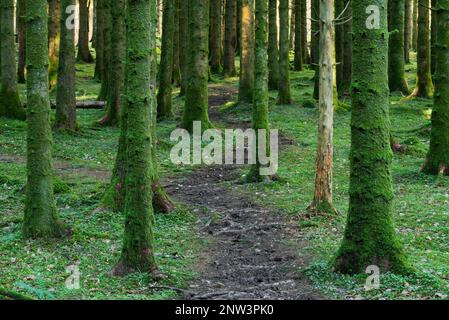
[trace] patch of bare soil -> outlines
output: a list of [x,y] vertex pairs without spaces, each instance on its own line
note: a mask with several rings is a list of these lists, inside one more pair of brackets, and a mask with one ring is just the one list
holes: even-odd
[[[172,180],[167,187],[167,191],[177,200],[193,207],[208,208],[199,216],[202,222],[201,233],[212,242],[202,255],[198,271],[201,276],[191,284],[188,290],[184,292],[184,298],[199,300],[203,299],[234,300],[254,299],[259,300],[306,300],[322,298],[299,272],[300,268],[308,265],[308,257],[301,252],[305,244],[297,222],[283,214],[258,205],[246,195],[232,190],[231,183],[237,183],[238,178],[236,166],[223,166],[201,167],[189,175]],[[220,113],[212,111],[215,116]],[[220,119],[225,123],[227,119]],[[222,92],[227,90],[223,87]]]

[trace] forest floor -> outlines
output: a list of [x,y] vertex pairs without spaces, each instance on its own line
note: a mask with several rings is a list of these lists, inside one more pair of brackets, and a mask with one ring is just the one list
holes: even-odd
[[[399,95],[392,95],[391,112],[392,131],[395,138],[407,150],[394,154],[393,173],[395,197],[394,212],[396,230],[417,273],[407,277],[391,274],[381,274],[381,289],[366,292],[364,286],[368,275],[346,276],[332,272],[332,260],[343,236],[348,205],[350,130],[350,111],[338,110],[335,115],[335,136],[334,189],[335,205],[341,214],[335,217],[308,217],[306,210],[313,197],[318,111],[312,101],[313,71],[291,72],[293,105],[276,105],[276,92],[270,92],[270,127],[280,130],[282,146],[279,161],[280,181],[255,184],[237,184],[238,180],[248,171],[247,167],[174,166],[168,157],[173,143],[168,140],[180,119],[183,101],[174,91],[176,120],[159,123],[158,134],[160,139],[159,162],[164,184],[177,201],[177,209],[169,215],[157,214],[155,230],[156,259],[166,277],[161,283],[153,284],[147,274],[136,274],[123,278],[111,278],[108,273],[119,258],[123,231],[123,217],[103,207],[101,201],[113,167],[119,132],[118,128],[100,128],[95,123],[102,115],[102,110],[78,110],[79,131],[75,134],[59,133],[54,136],[53,151],[56,171],[55,188],[58,209],[62,220],[74,230],[72,238],[56,241],[24,241],[20,233],[26,177],[26,123],[0,118],[0,286],[42,299],[169,299],[182,297],[194,299],[261,298],[313,299],[317,298],[350,299],[446,299],[449,295],[449,228],[447,224],[449,213],[449,179],[442,177],[429,177],[419,172],[428,147],[431,99],[415,99],[404,104]],[[235,105],[238,79],[213,78],[210,85],[211,117],[217,128],[250,126],[252,114],[251,105]],[[93,65],[77,65],[77,96],[79,100],[94,100],[100,85],[92,79]],[[65,282],[70,273],[67,268],[75,266],[80,269],[80,290],[66,289]],[[414,85],[415,65],[407,65],[407,72],[410,88]],[[23,101],[25,91],[21,85]]]

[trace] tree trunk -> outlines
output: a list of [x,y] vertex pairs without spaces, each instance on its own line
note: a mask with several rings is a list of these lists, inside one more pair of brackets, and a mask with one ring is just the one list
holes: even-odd
[[48,10],[50,17],[48,21],[48,34],[49,56],[49,88],[51,89],[55,88],[57,82],[59,50],[60,40],[60,26],[61,8],[61,4],[60,0],[48,0]]
[[111,69],[111,61],[112,55],[111,48],[112,22],[111,5],[113,0],[102,0],[102,29],[101,27],[102,35],[102,63],[101,86],[99,95],[97,100],[107,100],[110,93]]
[[[295,28],[294,39],[295,37],[294,50],[294,70],[298,71],[302,71],[303,67],[303,51],[302,44],[303,46],[302,35],[303,28],[301,27],[303,23],[302,18],[302,4],[303,0],[294,0],[294,6]],[[293,34],[292,37],[293,39]]]
[[81,62],[91,63],[93,62],[93,58],[89,48],[89,8],[90,0],[79,0],[79,22],[78,45],[78,53],[77,60]]
[[280,0],[279,4],[280,26],[280,35],[279,58],[279,67],[280,71],[279,90],[278,104],[292,104],[290,89],[290,82],[289,73],[290,69],[289,52],[289,32],[288,23],[289,19],[288,8],[288,0]]
[[18,0],[16,9],[17,13],[17,25],[18,47],[18,66],[17,75],[19,83],[25,83],[26,81],[25,77],[26,51],[26,5],[25,7],[26,0]]
[[52,142],[52,137],[50,123],[50,107],[48,91],[48,46],[46,42],[41,40],[48,38],[47,3],[43,0],[26,0],[27,16],[35,18],[27,20],[27,34],[26,38],[28,51],[27,58],[27,70],[28,74],[27,85],[27,177],[26,196],[23,227],[23,233],[26,238],[57,237],[64,235],[64,228],[58,217],[53,189]]
[[315,71],[314,82],[314,91],[313,95],[314,99],[319,100],[319,54],[320,56],[319,49],[319,23],[318,18],[319,20],[320,0],[311,0],[312,2],[312,58],[312,62],[314,66]]
[[152,198],[153,194],[151,185],[152,153],[153,144],[151,132],[151,125],[153,110],[156,106],[154,99],[148,89],[154,82],[149,75],[155,76],[151,72],[152,63],[156,58],[153,50],[148,50],[149,43],[154,40],[155,34],[152,27],[151,10],[155,10],[156,0],[134,0],[127,2],[127,52],[136,54],[127,54],[127,76],[126,96],[127,112],[127,140],[125,191],[125,203],[124,207],[125,223],[125,228],[122,253],[120,260],[114,269],[113,274],[118,276],[133,272],[147,272],[155,274],[157,267],[154,255],[154,239],[153,230],[154,216],[152,204]]
[[295,39],[296,21],[295,2],[297,0],[289,0],[289,13],[290,29],[289,34],[291,35],[289,39],[289,50],[294,50],[295,43]]
[[225,77],[232,77],[236,76],[235,61],[235,56],[237,41],[237,0],[226,0],[225,21],[225,35],[224,54],[223,73]]
[[405,63],[410,63],[410,55],[412,36],[412,1],[410,0],[405,0],[405,19],[404,40],[404,49]]
[[217,74],[222,71],[221,59],[222,61],[222,39],[221,35],[222,31],[222,0],[210,0],[210,33],[209,37],[210,45],[210,62],[211,72]]
[[174,0],[164,0],[163,3],[164,7],[163,12],[163,23],[162,38],[161,59],[159,73],[159,88],[157,96],[157,118],[163,120],[173,118],[172,94],[173,56],[174,17]]
[[417,52],[418,34],[418,0],[412,0],[413,2],[412,22],[413,31],[412,38],[412,49],[416,52]]
[[[60,24],[61,33],[60,38],[59,63],[57,88],[56,107],[56,114],[54,128],[56,130],[76,131],[77,127],[76,114],[76,96],[75,87],[76,83],[75,64],[75,29],[70,24],[68,29],[67,25],[68,19],[71,14],[64,10],[61,15]],[[62,8],[66,8],[75,4],[75,0],[61,0]]]
[[[408,273],[410,269],[393,225],[392,208],[393,195],[391,170],[392,154],[390,143],[389,101],[388,78],[388,51],[387,0],[353,0],[353,40],[355,44],[353,51],[353,96],[351,128],[352,143],[351,154],[350,200],[346,231],[335,261],[335,271],[347,274],[363,274],[368,266],[375,265],[381,269],[382,274],[389,271],[401,274]],[[380,9],[380,28],[367,29],[369,14],[365,10],[370,4]]]
[[239,102],[246,102],[251,103],[253,102],[254,84],[254,0],[242,0],[242,28],[241,32],[242,36],[241,44],[240,65]]
[[403,0],[388,0],[389,8],[389,17],[388,22],[390,35],[389,46],[389,84],[390,92],[398,91],[406,95],[410,94],[405,77],[405,68],[404,45],[404,16],[405,6]]
[[307,11],[308,9],[307,4],[307,0],[301,0],[301,38],[302,44],[301,46],[303,50],[302,56],[303,58],[303,63],[308,64],[310,63],[310,55],[308,45],[308,38],[307,17]]
[[277,0],[269,0],[269,25],[268,58],[269,80],[269,90],[279,90],[279,52],[278,29],[278,9]]
[[[350,95],[351,82],[352,78],[352,19],[345,21],[343,28],[343,42],[342,55],[342,71],[341,69],[342,76],[338,88],[338,93],[342,96],[346,95]],[[343,17],[352,17],[352,9],[350,5],[347,8],[346,13]]]
[[[436,66],[436,50],[435,46],[437,39],[437,29],[436,12],[432,10],[430,11],[431,15],[431,72],[432,76],[435,72]],[[437,0],[431,0],[431,8],[435,8]]]
[[0,21],[0,57],[1,68],[0,85],[0,116],[4,116],[25,121],[25,112],[21,104],[17,84],[17,76],[15,54],[16,56],[14,32],[14,0],[2,0],[0,3]]
[[93,76],[99,81],[103,80],[102,79],[104,65],[103,64],[104,40],[103,42],[104,35],[103,31],[104,25],[104,2],[108,0],[94,0],[96,11],[95,45],[96,55],[95,75]]
[[319,105],[320,113],[318,129],[318,142],[314,199],[308,210],[314,214],[334,214],[338,212],[333,205],[333,145],[334,91],[334,63],[335,59],[334,55],[335,51],[334,43],[334,7],[333,0],[320,0],[320,90]]
[[181,86],[180,95],[184,96],[187,88],[188,82],[188,67],[187,69],[188,61],[188,47],[189,25],[188,13],[189,11],[189,0],[180,0],[180,10],[182,14],[180,14],[180,31],[179,35],[180,39],[180,59],[181,81]]
[[172,79],[172,83],[175,87],[179,87],[181,82],[180,59],[180,45],[179,32],[180,32],[179,28],[180,2],[181,0],[174,0],[174,20],[173,43],[173,56]]
[[425,173],[435,175],[449,175],[449,51],[446,49],[449,42],[449,31],[448,27],[449,15],[449,0],[438,0],[436,4],[437,9],[434,13],[436,17],[437,40],[435,44],[436,57],[436,68],[434,78],[435,83],[434,106],[432,114],[432,127],[430,145],[430,149],[423,170]]

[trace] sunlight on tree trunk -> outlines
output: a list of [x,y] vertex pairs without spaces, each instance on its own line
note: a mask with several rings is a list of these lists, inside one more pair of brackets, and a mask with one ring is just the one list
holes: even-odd
[[241,44],[240,65],[239,97],[240,102],[253,103],[254,85],[254,10],[254,0],[242,0],[242,32],[241,30],[242,38]]

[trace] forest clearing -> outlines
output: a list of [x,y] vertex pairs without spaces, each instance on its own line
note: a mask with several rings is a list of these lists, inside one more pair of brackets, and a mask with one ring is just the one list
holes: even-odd
[[[418,0],[434,9],[429,19],[428,6],[413,23],[413,10],[419,7],[416,1],[244,0],[174,0],[96,1],[50,0],[59,4],[59,66],[52,79],[51,45],[40,44],[46,24],[47,0],[0,0],[1,77],[0,114],[0,300],[448,300],[449,291],[449,95],[449,29],[449,0]],[[19,79],[20,50],[6,50],[21,26],[8,31],[4,22],[17,18],[21,2],[27,5],[27,49],[25,79]],[[65,24],[71,13],[60,8],[75,4],[96,15],[96,34],[87,27],[87,57],[82,57],[80,25],[75,31]],[[193,133],[197,121],[203,128],[187,142],[188,157],[201,163],[181,164],[173,159],[180,135]],[[237,164],[239,131],[247,135],[245,165]],[[226,152],[225,129],[237,134],[229,146],[235,153]],[[219,138],[221,143],[208,155],[218,163],[205,164],[205,154]],[[276,47],[277,59],[272,57],[272,32],[280,32]],[[6,99],[11,79],[18,104]],[[261,172],[276,159],[276,173],[265,175]],[[273,79],[273,60],[277,63],[279,79]],[[229,47],[229,37],[238,37],[238,41]],[[12,57],[14,70],[4,61]],[[267,139],[277,129],[276,141]],[[188,21],[180,14],[188,8]],[[197,140],[200,156],[193,152]],[[263,164],[261,154],[272,162]],[[304,27],[299,33],[291,24]],[[440,37],[431,42],[433,31]],[[252,159],[251,141],[255,145]]]

